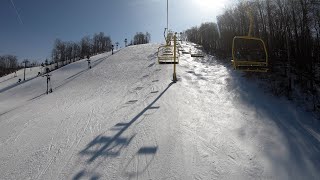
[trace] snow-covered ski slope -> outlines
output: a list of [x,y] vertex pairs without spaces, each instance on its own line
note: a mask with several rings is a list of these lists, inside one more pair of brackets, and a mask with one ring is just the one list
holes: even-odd
[[[46,89],[45,78],[39,77],[0,92],[0,179],[181,179],[320,179],[320,142],[319,123],[308,113],[292,105],[287,101],[274,97],[260,89],[254,83],[242,77],[242,73],[233,70],[217,62],[213,57],[191,58],[189,54],[182,55],[177,71],[179,81],[175,84],[171,83],[173,65],[157,65],[156,53],[158,45],[149,44],[124,48],[113,55],[107,53],[92,57],[92,69],[87,70],[87,62],[82,60],[52,72],[53,93],[48,95],[44,94]],[[195,45],[183,43],[183,47],[188,51]]]
[[[23,80],[24,78],[24,69],[21,69],[16,72],[17,73],[12,73],[8,75],[1,77],[0,78],[0,87],[1,91],[4,91],[3,88],[10,88],[13,84],[17,83],[19,79]],[[29,80],[37,76],[38,72],[41,72],[42,69],[39,67],[34,67],[30,68],[26,68],[25,75],[26,80]]]

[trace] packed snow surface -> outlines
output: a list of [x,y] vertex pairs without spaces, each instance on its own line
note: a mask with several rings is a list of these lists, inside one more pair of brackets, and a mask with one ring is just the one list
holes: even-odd
[[[228,66],[220,63],[213,57],[193,58],[188,54],[183,54],[177,67],[178,83],[172,83],[173,65],[158,65],[157,60],[157,43],[124,48],[113,55],[106,53],[92,57],[92,69],[88,69],[86,60],[81,60],[51,72],[53,93],[46,95],[46,77],[36,77],[38,69],[28,70],[27,80],[17,84],[17,79],[22,77],[21,71],[15,79],[12,75],[0,78],[0,179],[168,179],[172,180],[177,179],[320,179],[320,127],[318,121],[311,114],[283,99],[273,96],[250,79],[244,78],[242,72],[236,72]],[[182,47],[185,51],[194,51],[195,45],[183,42]]]

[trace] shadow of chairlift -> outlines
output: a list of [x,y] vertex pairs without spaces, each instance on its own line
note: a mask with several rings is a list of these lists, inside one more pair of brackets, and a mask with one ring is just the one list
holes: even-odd
[[161,107],[159,106],[154,106],[147,108],[151,110],[152,109],[159,109]]
[[137,153],[138,154],[143,154],[141,155],[146,154],[156,154],[156,153],[158,149],[158,147],[143,147],[139,149]]
[[[158,150],[158,146],[147,146],[145,147],[141,147],[134,156],[132,156],[130,160],[128,162],[124,167],[123,174],[129,178],[127,179],[131,179],[140,175],[144,174],[145,172],[149,167],[152,163],[155,157]],[[139,167],[132,169],[132,167],[134,167],[136,163],[136,159],[140,157],[138,156],[143,156],[145,164],[141,164]]]
[[203,58],[204,56],[204,54],[202,53],[191,53],[191,57],[196,57]]
[[131,100],[126,103],[127,104],[133,104],[137,102],[139,100]]
[[[155,106],[153,106],[163,95],[174,83],[170,83],[152,102],[139,113],[128,122],[123,122],[119,123],[114,127],[117,132],[117,133],[112,136],[104,136],[103,134],[99,135],[89,143],[87,145],[84,149],[79,152],[82,156],[89,156],[89,159],[86,161],[88,165],[89,164],[96,160],[97,158],[102,157],[114,157],[119,156],[122,149],[128,146],[136,134],[132,135],[128,137],[122,137],[122,134],[134,123],[151,108]],[[144,152],[150,152],[149,154],[153,154],[151,152],[157,152],[155,151],[148,150]]]

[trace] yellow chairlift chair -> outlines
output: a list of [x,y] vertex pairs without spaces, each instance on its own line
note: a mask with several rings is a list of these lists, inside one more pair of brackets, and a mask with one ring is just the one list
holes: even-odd
[[203,52],[204,50],[202,46],[200,45],[196,45],[195,48],[196,49],[192,52],[190,48],[191,57],[202,58],[204,57],[204,53]]
[[253,26],[253,18],[251,13],[249,10],[248,15],[249,13],[250,23],[249,32],[247,36],[236,36],[233,38],[232,49],[232,56],[233,60],[231,60],[233,65],[234,69],[239,70],[253,72],[267,72],[268,70],[268,55],[266,47],[264,42],[261,38],[252,37],[251,34]]
[[180,55],[178,49],[176,49],[176,54],[177,56],[175,61],[174,58],[174,48],[170,46],[166,46],[166,45],[164,46],[160,46],[158,49],[158,63],[161,64],[172,64],[174,63],[179,64],[179,57]]
[[[166,45],[160,46],[158,49],[157,58],[158,56],[158,63],[161,64],[171,64],[175,63],[177,64],[179,63],[179,59],[180,58],[176,57],[176,61],[174,61],[174,43],[171,43],[171,40],[172,42],[174,36],[173,32],[169,31],[166,35],[167,28],[165,28],[164,34],[165,42],[166,40]],[[179,57],[179,53],[178,51],[178,55]]]

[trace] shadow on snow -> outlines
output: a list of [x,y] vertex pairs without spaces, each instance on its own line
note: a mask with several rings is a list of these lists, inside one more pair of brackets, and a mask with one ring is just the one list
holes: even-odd
[[[99,135],[87,145],[88,146],[79,153],[82,155],[90,156],[86,163],[90,163],[94,161],[99,157],[104,156],[117,156],[122,148],[128,145],[134,137],[135,135],[131,136],[130,138],[126,138],[120,137],[124,132],[148,110],[151,109],[157,109],[160,107],[153,107],[153,106],[163,95],[170,87],[173,83],[170,83],[157,98],[153,101],[145,108],[132,119],[129,122],[125,123],[119,123],[114,126],[120,127],[118,132],[113,136],[111,137],[107,137]],[[112,151],[115,147],[119,147],[118,151]]]
[[[101,157],[115,157],[120,155],[121,150],[129,145],[134,138],[136,134],[129,137],[121,137],[122,134],[134,123],[147,111],[151,109],[158,109],[159,106],[154,107],[154,105],[174,83],[170,83],[162,92],[158,97],[153,100],[150,104],[128,122],[124,122],[118,123],[114,126],[117,133],[112,136],[106,136],[100,135],[96,137],[89,143],[87,145],[83,150],[79,152],[80,155],[89,157],[86,162],[90,164],[96,160]],[[137,151],[136,155],[131,158],[129,162],[125,165],[124,170],[124,175],[131,177],[138,174],[144,173],[153,160],[158,148],[157,146],[151,146],[149,147],[142,147]],[[129,172],[128,168],[132,162],[135,156],[146,155],[151,157],[148,161],[145,167],[141,171]],[[79,179],[82,177],[88,177],[92,173],[83,170],[75,175],[73,179]],[[99,176],[98,175],[94,175],[93,178],[98,180]]]

